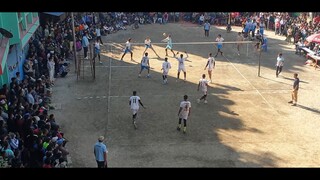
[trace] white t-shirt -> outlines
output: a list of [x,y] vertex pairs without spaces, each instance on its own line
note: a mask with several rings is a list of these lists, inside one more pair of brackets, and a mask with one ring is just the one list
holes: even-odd
[[149,58],[146,56],[144,56],[141,61],[141,65],[144,66],[149,66]]
[[130,104],[131,109],[139,109],[139,103],[140,97],[138,96],[131,96],[130,98],[131,106]]
[[170,68],[171,70],[171,64],[170,63],[165,61],[164,63],[163,61],[162,68],[164,72],[168,72],[169,70]]
[[131,44],[128,40],[126,43],[126,49],[132,50],[131,49]]
[[215,60],[214,57],[209,57],[208,60],[208,70],[212,70],[214,67]]
[[221,38],[217,37],[216,40],[218,43],[216,44],[221,45],[223,44],[221,42],[225,41],[224,40],[221,36]]
[[177,59],[179,63],[178,66],[179,68],[184,67],[184,63],[185,61],[188,57],[188,54],[187,57],[183,58],[178,57],[180,58],[175,58]]
[[208,80],[204,79],[200,79],[199,83],[202,91],[206,92],[207,90],[207,88]]
[[100,43],[99,42],[95,42],[95,43],[94,47],[99,50],[100,50]]
[[180,104],[180,106],[182,109],[179,115],[180,118],[187,119],[188,117],[189,112],[191,107],[191,102],[189,101],[182,101]]
[[145,41],[145,45],[149,45],[150,47],[151,43],[151,40],[150,39],[146,39]]
[[283,57],[279,57],[278,55],[277,60],[276,66],[283,66],[284,64],[284,58]]

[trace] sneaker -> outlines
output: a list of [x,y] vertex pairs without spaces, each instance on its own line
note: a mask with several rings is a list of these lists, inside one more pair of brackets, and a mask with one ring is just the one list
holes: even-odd
[[298,104],[294,103],[290,106],[296,106]]
[[84,58],[84,59],[88,59],[88,56]]
[[186,127],[184,127],[183,132],[185,135],[186,131]]
[[206,105],[208,103],[206,99],[204,102]]
[[197,99],[197,103],[200,103],[201,100],[199,99]]
[[177,130],[180,131],[180,127],[177,127]]
[[138,76],[140,79],[141,75],[141,74],[139,74]]
[[99,63],[102,64],[101,60]]
[[149,75],[148,73],[147,78],[151,78],[150,73]]
[[294,102],[292,101],[287,102],[292,104]]
[[240,56],[240,53],[238,53],[238,56]]

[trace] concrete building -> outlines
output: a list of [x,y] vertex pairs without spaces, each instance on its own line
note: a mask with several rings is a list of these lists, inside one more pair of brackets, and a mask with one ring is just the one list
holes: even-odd
[[35,32],[39,26],[39,18],[37,12],[0,12],[0,28],[5,29],[13,34],[13,38],[7,38],[0,34],[0,79],[0,89],[4,83],[5,84],[10,83],[12,77],[15,77],[16,72],[20,72],[22,77],[24,76],[23,71],[23,64],[27,55],[29,47],[28,42]]

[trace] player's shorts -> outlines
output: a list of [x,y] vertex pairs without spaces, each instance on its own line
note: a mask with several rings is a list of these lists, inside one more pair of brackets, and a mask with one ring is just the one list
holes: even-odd
[[169,70],[165,71],[163,71],[163,75],[168,75]]
[[185,66],[179,66],[178,68],[178,72],[182,72],[180,71],[186,72]]
[[129,49],[127,47],[124,51],[125,54],[129,52],[130,53],[131,53],[133,52]]
[[209,68],[208,67],[208,71],[212,71],[213,69],[213,67]]
[[137,113],[139,109],[132,109],[131,108],[132,112],[133,115]]
[[202,89],[203,94],[206,95],[207,95],[207,90],[205,89],[206,90]]
[[141,65],[141,70],[145,69],[149,69],[151,67],[147,66]]
[[148,48],[152,48],[152,45],[150,44],[151,45],[145,44],[145,47]]
[[179,118],[187,120],[188,118],[188,114],[182,113],[180,113]]
[[168,49],[172,50],[172,45],[168,45],[167,44],[166,49]]
[[222,44],[219,44],[217,45],[218,49],[222,49]]

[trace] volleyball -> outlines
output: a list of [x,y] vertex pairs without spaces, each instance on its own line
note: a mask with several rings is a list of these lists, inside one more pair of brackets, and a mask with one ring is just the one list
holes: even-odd
[[166,33],[163,33],[163,36],[166,36]]

